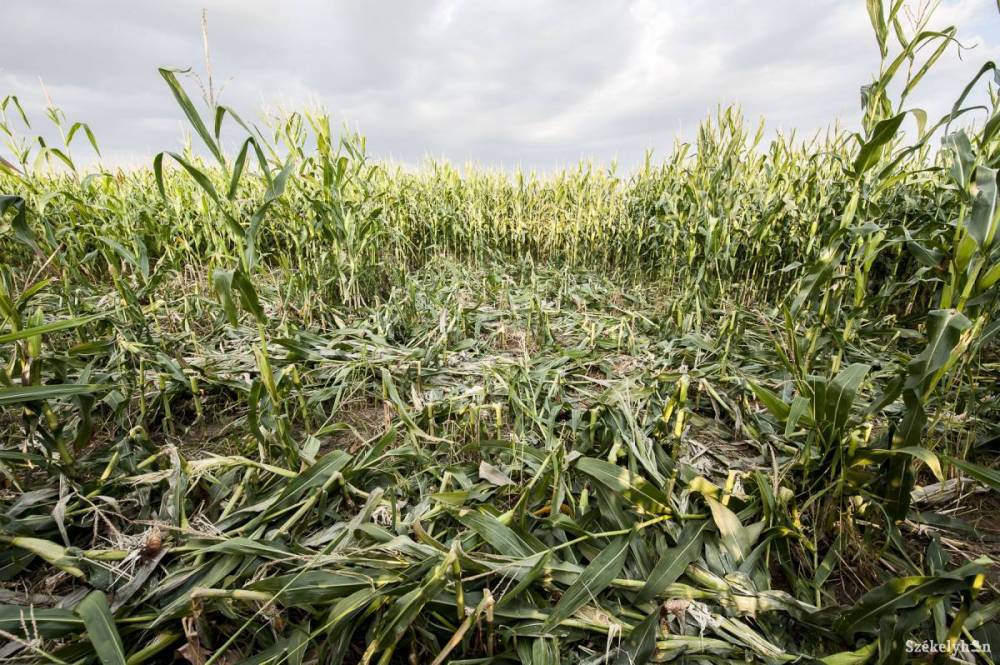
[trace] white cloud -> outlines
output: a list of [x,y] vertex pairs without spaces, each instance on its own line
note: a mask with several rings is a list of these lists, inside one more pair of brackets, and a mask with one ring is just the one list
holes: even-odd
[[[137,162],[159,150],[178,147],[184,121],[155,68],[201,64],[200,9],[207,1],[216,84],[226,82],[221,100],[249,117],[264,106],[322,104],[337,118],[369,135],[368,147],[377,155],[415,164],[428,155],[491,165],[549,168],[587,158],[637,164],[647,148],[666,153],[679,129],[690,138],[699,121],[721,104],[740,103],[749,119],[766,116],[769,128],[813,133],[840,119],[850,128],[858,121],[858,90],[879,64],[863,0],[723,0],[709,4],[696,0],[609,0],[487,3],[450,1],[366,3],[307,0],[279,7],[264,0],[184,0],[173,3],[136,3],[125,0],[96,0],[85,4],[8,0],[5,4],[5,52],[17,54],[0,65],[0,94],[19,94],[37,116],[44,103],[36,78],[41,76],[54,100],[74,120],[89,120],[110,160]],[[979,45],[960,60],[952,48],[910,101],[942,114],[983,60],[1000,57],[1000,17],[992,0],[942,0],[936,24],[958,23],[961,42]]]

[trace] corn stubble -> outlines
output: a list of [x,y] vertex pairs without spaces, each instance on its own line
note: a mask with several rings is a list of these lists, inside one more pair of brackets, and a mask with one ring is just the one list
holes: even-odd
[[[292,113],[254,126],[223,105],[200,111],[174,70],[160,72],[204,150],[162,153],[148,170],[82,173],[71,145],[97,142],[88,127],[49,109],[64,145],[36,141],[16,97],[4,99],[2,128],[11,156],[0,174],[0,354],[0,655],[8,662],[379,663],[905,662],[907,639],[997,644],[994,529],[980,519],[997,500],[999,247],[997,204],[1000,117],[994,92],[978,100],[996,68],[989,62],[939,123],[905,103],[912,89],[955,38],[955,29],[931,30],[928,16],[868,1],[882,60],[880,74],[863,90],[864,126],[803,141],[781,135],[767,143],[731,108],[702,124],[695,141],[627,175],[585,164],[545,178],[431,164],[415,173],[368,160],[361,136],[334,133],[325,115]],[[230,152],[222,146],[223,127],[244,136]]]

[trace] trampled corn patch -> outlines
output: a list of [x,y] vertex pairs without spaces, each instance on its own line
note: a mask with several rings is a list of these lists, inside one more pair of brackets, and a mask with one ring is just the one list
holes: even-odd
[[[161,153],[148,171],[81,173],[72,156],[90,130],[50,111],[67,138],[61,147],[35,143],[16,99],[6,98],[2,128],[14,161],[0,173],[0,356],[0,656],[13,662],[380,663],[905,662],[919,644],[972,645],[961,657],[988,664],[997,638],[996,525],[1000,247],[997,202],[1000,116],[983,80],[996,72],[989,63],[940,123],[906,106],[906,95],[955,31],[897,27],[897,9],[871,2],[873,22],[885,62],[865,94],[864,127],[806,142],[780,137],[767,144],[731,109],[704,123],[695,142],[629,175],[585,165],[552,177],[457,170],[443,163],[404,172],[367,159],[362,137],[334,135],[325,117],[292,113],[257,128],[223,106],[201,109],[176,71],[160,72],[205,152]],[[246,131],[238,146],[222,146],[223,122]],[[985,97],[987,119],[959,129],[977,104]]]

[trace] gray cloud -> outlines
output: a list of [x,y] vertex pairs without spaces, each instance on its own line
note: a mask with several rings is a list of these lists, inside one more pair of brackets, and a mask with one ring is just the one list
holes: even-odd
[[[207,4],[216,84],[225,84],[221,100],[249,117],[266,106],[321,104],[337,119],[365,133],[373,154],[413,164],[429,156],[490,165],[548,169],[586,158],[636,165],[647,148],[666,153],[678,132],[689,138],[700,121],[720,104],[739,103],[749,118],[766,117],[769,129],[813,133],[839,119],[850,128],[858,119],[858,89],[878,66],[878,57],[862,0],[726,0],[708,4],[695,0],[656,2],[652,0],[464,2],[453,0],[367,3],[307,0],[281,5],[261,0],[184,0],[168,3],[98,0],[82,3],[6,0],[5,60],[0,66],[0,94],[17,93],[39,120],[44,104],[38,77],[70,119],[90,122],[110,163],[141,163],[159,150],[178,147],[185,130],[183,119],[155,69],[160,66],[201,67],[200,8]],[[978,46],[961,61],[952,48],[911,101],[934,114],[942,114],[983,60],[1000,57],[1000,21],[993,0],[944,0],[937,21],[958,23],[962,42]]]

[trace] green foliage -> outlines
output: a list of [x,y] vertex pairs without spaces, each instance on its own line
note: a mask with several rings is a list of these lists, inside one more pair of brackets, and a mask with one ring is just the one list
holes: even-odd
[[[175,69],[160,72],[202,147],[158,154],[149,170],[80,173],[71,150],[73,137],[94,135],[50,107],[62,146],[36,139],[16,97],[0,101],[0,131],[13,161],[0,161],[0,277],[0,627],[0,654],[36,662],[168,663],[178,655],[198,663],[589,662],[904,662],[906,639],[988,639],[1000,608],[973,508],[952,498],[998,489],[998,341],[1000,111],[990,90],[985,124],[953,128],[991,62],[961,93],[952,113],[933,124],[905,99],[955,37],[955,28],[929,29],[929,14],[874,0],[866,2],[883,65],[862,94],[865,115],[859,133],[770,140],[729,108],[702,124],[694,141],[628,175],[586,164],[549,176],[456,169],[440,162],[410,171],[369,160],[362,136],[335,133],[323,113],[290,113],[253,126],[224,105],[200,111]],[[237,132],[235,158],[223,147],[223,132]]]

